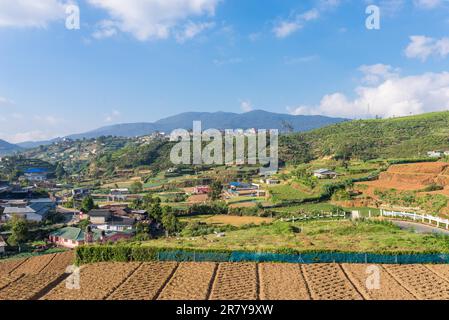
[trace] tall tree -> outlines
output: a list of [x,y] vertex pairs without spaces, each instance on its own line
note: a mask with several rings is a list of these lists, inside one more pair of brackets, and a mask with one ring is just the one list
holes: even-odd
[[214,181],[211,186],[211,190],[209,194],[209,198],[213,201],[218,200],[221,198],[222,189],[223,189],[221,182],[217,181]]
[[180,230],[180,224],[178,219],[173,212],[172,208],[167,206],[163,208],[162,221],[167,236],[174,234]]
[[82,202],[81,210],[86,213],[95,208],[95,205],[92,197],[90,196],[88,196],[84,198]]

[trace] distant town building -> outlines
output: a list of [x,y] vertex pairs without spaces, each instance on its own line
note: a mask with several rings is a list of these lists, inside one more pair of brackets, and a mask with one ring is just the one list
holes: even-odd
[[108,201],[113,202],[126,201],[128,198],[130,191],[129,193],[129,189],[125,188],[120,188],[122,189],[111,189],[110,193],[108,196]]
[[210,186],[198,186],[194,188],[194,194],[208,194],[212,191],[211,190]]
[[2,237],[1,235],[0,238],[0,255],[4,255],[6,251],[7,244]]
[[47,180],[48,172],[48,170],[40,168],[28,168],[24,173],[25,178],[29,181],[32,182],[41,182]]

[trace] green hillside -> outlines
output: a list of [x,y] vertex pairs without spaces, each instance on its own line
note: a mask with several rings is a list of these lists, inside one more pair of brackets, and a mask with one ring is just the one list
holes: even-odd
[[[301,134],[296,134],[283,138],[280,147],[290,144],[289,148],[282,148],[281,157],[290,160],[299,160],[298,155],[303,158],[311,157],[335,156],[339,158],[356,158],[364,160],[381,158],[425,157],[428,151],[437,150],[449,150],[449,112],[436,112],[421,115],[389,119],[357,120],[333,125]],[[303,148],[300,153],[299,148]]]

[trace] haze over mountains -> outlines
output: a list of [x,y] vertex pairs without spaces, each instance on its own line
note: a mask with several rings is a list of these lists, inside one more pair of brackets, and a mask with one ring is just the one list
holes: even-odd
[[[213,113],[205,112],[189,112],[180,114],[159,120],[153,123],[144,122],[140,123],[131,123],[106,126],[98,129],[83,133],[70,135],[66,137],[74,140],[86,138],[86,139],[95,138],[102,136],[110,136],[133,137],[146,135],[157,131],[169,133],[174,130],[179,128],[188,129],[192,128],[193,121],[201,121],[203,130],[212,128],[219,129],[246,129],[250,128],[263,129],[277,129],[281,131],[286,131],[285,124],[290,124],[295,132],[303,132],[333,124],[342,122],[348,120],[341,118],[334,118],[323,116],[310,116],[282,114],[274,113],[260,110],[256,110],[241,114],[226,112],[217,112]],[[16,144],[16,147],[27,148],[32,148],[41,145],[47,145],[62,138],[57,138],[49,141],[25,142]]]

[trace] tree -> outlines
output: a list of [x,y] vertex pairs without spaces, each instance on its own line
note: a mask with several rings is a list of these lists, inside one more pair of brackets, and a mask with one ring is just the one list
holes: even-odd
[[86,196],[82,201],[81,211],[82,211],[86,213],[95,208],[95,205],[92,197],[90,196]]
[[167,206],[163,208],[162,223],[165,229],[167,237],[168,236],[174,234],[180,230],[180,224],[178,219],[173,212],[172,208]]
[[221,196],[222,190],[222,184],[218,181],[214,181],[211,186],[211,190],[209,194],[209,197],[212,201],[219,200]]
[[14,216],[10,222],[11,224],[11,229],[12,235],[8,238],[8,242],[12,245],[16,245],[19,247],[19,251],[21,250],[20,246],[25,243],[28,239],[29,235],[29,227],[28,223],[25,219],[20,217]]
[[62,164],[60,163],[59,162],[55,170],[55,174],[58,180],[59,180],[63,179],[66,175],[66,172]]
[[132,183],[130,187],[130,192],[134,194],[135,194],[139,193],[143,191],[143,185],[140,181],[136,181]]
[[154,202],[150,207],[148,211],[150,217],[155,220],[159,222],[161,221],[162,215],[163,213],[162,208],[160,204],[160,200],[158,197],[159,201]]

